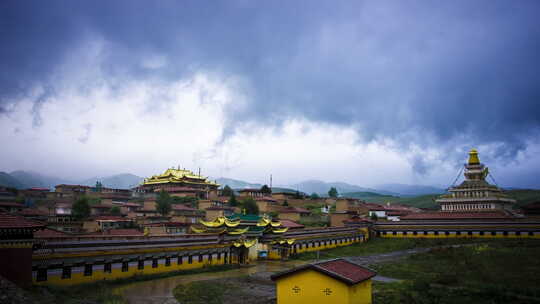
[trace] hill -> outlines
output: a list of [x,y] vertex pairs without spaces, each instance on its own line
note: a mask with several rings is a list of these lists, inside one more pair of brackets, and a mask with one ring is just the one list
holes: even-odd
[[254,188],[261,188],[263,184],[245,182],[245,181],[228,178],[222,177],[216,179],[217,183],[219,183],[223,188],[226,184],[227,185],[231,188],[235,189]]
[[342,182],[326,182],[318,180],[307,180],[296,184],[290,185],[290,188],[297,189],[308,194],[315,193],[324,196],[328,195],[328,191],[329,191],[331,187],[335,187],[339,193],[366,192],[374,192],[382,194],[391,195],[395,195],[398,193],[395,193],[383,190],[372,189],[346,183]]
[[419,185],[395,184],[384,184],[378,185],[375,188],[390,192],[398,193],[402,196],[415,196],[428,194],[432,194],[443,193],[447,191],[442,188],[432,187],[434,186]]
[[114,188],[119,189],[129,189],[135,187],[141,183],[144,179],[144,178],[128,173],[119,174],[105,177],[96,177],[92,178],[79,182],[79,184],[89,186],[95,186],[97,181],[100,181],[104,187]]
[[24,188],[24,185],[18,180],[9,174],[5,172],[0,172],[0,184],[1,186],[17,188],[17,189],[21,189]]
[[22,188],[41,187],[49,188],[50,189],[54,189],[54,186],[59,184],[66,183],[70,182],[61,178],[50,176],[44,175],[36,172],[28,171],[18,170],[10,173],[9,175],[16,179],[22,184]]

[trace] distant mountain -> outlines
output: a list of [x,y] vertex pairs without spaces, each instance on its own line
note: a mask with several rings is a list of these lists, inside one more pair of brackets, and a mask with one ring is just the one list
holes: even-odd
[[413,196],[429,194],[439,194],[447,192],[445,189],[431,186],[421,185],[417,185],[395,184],[383,184],[381,185],[377,185],[376,188],[391,192],[398,193],[402,196]]
[[355,192],[373,192],[381,194],[390,195],[397,195],[399,194],[390,191],[380,190],[353,185],[342,182],[326,182],[318,180],[308,180],[295,184],[291,185],[290,187],[304,192],[308,194],[315,193],[321,195],[326,196],[331,187],[335,187],[339,194]]
[[216,179],[217,183],[221,185],[222,188],[226,185],[227,185],[231,188],[235,189],[252,188],[261,188],[263,184],[254,183],[250,183],[245,181],[228,178],[224,177],[221,177]]
[[383,198],[391,198],[396,196],[386,195],[382,194],[373,192],[349,192],[347,193],[342,193],[341,195],[345,197],[364,199]]
[[129,189],[135,187],[141,183],[144,179],[144,178],[129,173],[119,174],[106,177],[96,177],[84,180],[78,184],[89,186],[95,186],[97,181],[100,181],[104,187],[114,188],[119,189]]
[[16,179],[22,184],[21,188],[42,187],[52,189],[54,189],[54,186],[59,184],[66,183],[71,183],[64,179],[56,177],[44,175],[35,172],[29,171],[18,170],[10,173],[9,175]]
[[18,180],[9,174],[5,172],[0,172],[0,186],[11,187],[20,189],[25,187],[24,186],[24,185]]

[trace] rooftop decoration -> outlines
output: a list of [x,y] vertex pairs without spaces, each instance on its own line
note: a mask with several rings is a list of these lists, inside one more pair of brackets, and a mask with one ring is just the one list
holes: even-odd
[[144,180],[142,184],[145,185],[161,184],[172,183],[180,183],[200,185],[210,185],[218,187],[218,184],[209,180],[205,177],[196,174],[189,170],[181,169],[177,169],[171,168],[166,170],[163,174],[153,176]]

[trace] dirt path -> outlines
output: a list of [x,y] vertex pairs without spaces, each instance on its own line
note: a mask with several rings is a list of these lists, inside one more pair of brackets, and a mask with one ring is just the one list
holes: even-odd
[[[214,273],[207,273],[191,275],[184,275],[126,285],[118,289],[130,304],[140,304],[144,303],[161,304],[168,304],[177,303],[172,294],[172,290],[179,284],[183,284],[195,281],[210,281],[216,284],[220,284],[226,282],[235,286],[243,291],[240,298],[237,292],[232,293],[228,298],[226,293],[224,303],[243,303],[247,304],[254,303],[260,304],[265,303],[273,303],[275,294],[275,284],[269,279],[273,273],[291,268],[303,264],[311,262],[309,261],[290,260],[285,262],[273,261],[263,261],[258,263],[252,267]],[[346,257],[344,258],[358,264],[368,267],[375,264],[396,261],[414,254],[426,252],[433,249],[474,245],[475,244],[466,244],[462,245],[442,246],[404,250],[366,256],[360,256]],[[394,282],[399,280],[393,278],[377,276],[372,279],[381,282]]]

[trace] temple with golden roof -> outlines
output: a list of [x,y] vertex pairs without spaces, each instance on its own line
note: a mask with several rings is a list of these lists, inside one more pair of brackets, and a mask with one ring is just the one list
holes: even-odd
[[173,196],[190,196],[202,199],[207,199],[217,197],[217,190],[220,185],[199,174],[196,174],[189,170],[183,169],[168,168],[163,174],[155,175],[145,179],[137,189],[144,192],[158,192],[162,190],[167,192]]
[[441,205],[441,211],[452,212],[475,212],[484,211],[511,210],[516,201],[504,194],[502,189],[494,185],[489,184],[486,179],[489,173],[488,167],[481,163],[479,159],[477,150],[473,149],[469,152],[469,158],[467,164],[465,164],[464,171],[465,180],[459,185],[449,188],[449,194],[442,195],[435,201]]

